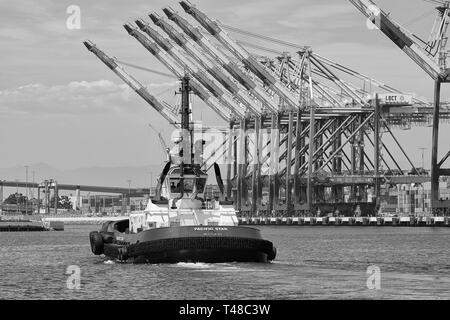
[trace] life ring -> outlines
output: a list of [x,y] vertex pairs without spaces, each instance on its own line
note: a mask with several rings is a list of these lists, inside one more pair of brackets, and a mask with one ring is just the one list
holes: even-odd
[[90,243],[92,252],[96,255],[99,255],[104,253],[104,244],[103,239],[100,233],[96,231],[92,231],[90,234]]

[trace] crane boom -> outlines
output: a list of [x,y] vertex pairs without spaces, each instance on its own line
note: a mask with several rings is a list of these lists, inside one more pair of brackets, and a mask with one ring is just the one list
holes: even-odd
[[176,127],[180,126],[177,124],[178,116],[174,114],[171,110],[166,107],[160,102],[152,95],[148,91],[142,84],[129,74],[120,66],[116,60],[110,57],[96,46],[95,44],[88,40],[83,42],[87,49],[93,53],[106,65],[120,78],[140,96],[148,103],[170,123]]
[[411,33],[396,22],[387,14],[382,10],[377,7],[375,3],[370,0],[348,0],[360,11],[386,35],[390,39],[401,49],[433,79],[447,81],[449,80],[449,70],[441,68],[441,66],[430,56],[428,52],[417,43]]
[[[137,39],[137,40],[177,77],[182,77],[184,73],[183,68],[178,65],[175,61],[158,47],[156,43],[146,37],[135,28],[128,24],[125,24],[124,27],[130,35]],[[190,85],[194,92],[214,111],[224,120],[228,121],[236,115],[235,111],[225,104],[221,102],[210,94],[204,88],[202,84],[191,78]]]
[[231,79],[223,72],[221,67],[200,50],[198,50],[196,44],[192,42],[181,33],[179,32],[167,22],[157,16],[157,15],[153,13],[149,16],[155,24],[159,27],[176,43],[188,53],[190,57],[192,57],[199,66],[205,70],[242,103],[249,107],[256,114],[262,113],[262,107],[249,96],[246,90],[242,89]]
[[149,127],[156,133],[159,139],[160,144],[163,150],[163,153],[165,153],[167,157],[167,161],[170,161],[170,149],[167,145],[164,139],[159,131],[157,131],[149,122]]
[[210,42],[208,38],[203,35],[198,29],[193,26],[185,19],[171,9],[169,8],[162,9],[169,19],[177,24],[183,31],[187,35],[208,54],[225,70],[246,89],[250,91],[253,95],[265,104],[270,110],[278,110],[278,104],[267,94],[265,90],[256,84],[252,79],[242,72],[236,64]]
[[142,20],[137,20],[136,23],[140,29],[144,32],[162,49],[184,70],[188,72],[219,100],[224,102],[229,108],[239,114],[244,115],[246,111],[240,104],[233,100],[233,97],[222,89],[220,84],[211,77],[204,71],[199,68],[193,61],[176,49],[174,45],[167,39],[162,36],[155,30]]
[[259,79],[279,96],[292,109],[298,109],[298,102],[296,97],[290,92],[267,70],[245,49],[233,40],[229,36],[217,22],[210,19],[208,16],[186,1],[181,1],[180,4],[186,12],[190,14],[195,19],[213,36],[235,55],[238,59],[242,61],[247,68],[256,75]]

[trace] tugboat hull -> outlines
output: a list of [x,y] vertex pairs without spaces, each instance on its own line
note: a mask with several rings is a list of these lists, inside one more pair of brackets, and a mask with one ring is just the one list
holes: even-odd
[[137,234],[126,234],[118,232],[111,233],[103,230],[99,233],[103,241],[103,250],[99,250],[99,236],[91,234],[91,241],[92,251],[97,254],[102,251],[108,257],[124,261],[128,260],[138,263],[162,263],[195,262],[220,263],[227,262],[267,262],[273,260],[276,255],[276,250],[271,242],[261,238],[260,232],[257,228],[243,227],[202,227],[191,226],[187,227],[170,227],[143,231]]

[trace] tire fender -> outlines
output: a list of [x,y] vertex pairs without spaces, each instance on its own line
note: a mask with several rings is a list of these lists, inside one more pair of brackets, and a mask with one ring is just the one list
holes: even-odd
[[122,261],[126,261],[128,257],[128,255],[127,248],[125,247],[121,247],[119,248],[118,249],[118,260]]
[[100,233],[96,231],[94,231],[90,233],[90,243],[92,252],[96,255],[100,255],[104,253],[104,244],[103,239]]

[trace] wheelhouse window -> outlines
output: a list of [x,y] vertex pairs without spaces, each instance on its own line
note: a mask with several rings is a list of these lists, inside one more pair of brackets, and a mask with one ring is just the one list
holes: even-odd
[[201,193],[200,194],[204,192],[205,184],[206,186],[206,180],[208,179],[204,178],[197,178],[196,181],[196,185],[197,193]]
[[[185,194],[189,194],[193,193],[194,187],[194,179],[190,178],[182,178],[184,179],[178,178],[170,178],[170,191],[172,194],[181,193],[182,190]],[[183,188],[180,187],[183,186]]]
[[173,193],[180,193],[181,191],[180,179],[176,178],[171,178],[170,181],[170,192]]
[[184,192],[187,194],[191,194],[193,192],[194,186],[194,179],[186,179],[185,177],[183,185],[184,187]]
[[201,177],[190,177],[183,177],[185,178],[177,177],[171,177],[169,180],[169,188],[171,194],[179,194],[182,192],[187,196],[191,196],[194,192],[200,194],[204,193],[207,178]]

